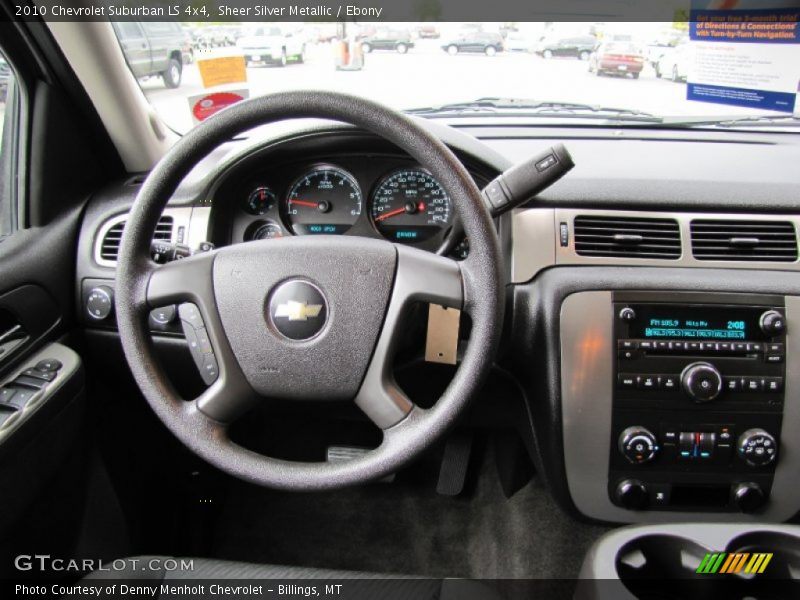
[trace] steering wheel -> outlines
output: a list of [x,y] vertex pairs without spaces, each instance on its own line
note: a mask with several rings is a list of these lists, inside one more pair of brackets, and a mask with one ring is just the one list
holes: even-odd
[[[129,215],[119,252],[116,280],[116,307],[119,332],[128,364],[141,391],[160,420],[193,452],[227,473],[259,485],[286,490],[317,490],[337,488],[385,477],[410,461],[442,436],[475,395],[492,364],[501,331],[503,304],[501,256],[494,225],[468,172],[447,147],[408,117],[366,99],[330,92],[286,92],[243,101],[205,121],[182,138],[153,169],[142,186]],[[450,197],[470,241],[470,256],[462,262],[385,241],[349,236],[290,237],[233,245],[159,266],[150,259],[150,245],[158,219],[180,182],[201,159],[233,136],[260,125],[293,118],[321,118],[349,123],[382,137],[400,147],[432,173]],[[297,400],[352,400],[384,432],[380,447],[348,461],[327,463],[294,462],[266,457],[234,443],[227,434],[229,425],[253,407],[261,396]],[[471,340],[449,386],[433,408],[416,407],[393,380],[392,363],[404,308],[417,300],[461,309],[472,317]],[[185,302],[197,308],[184,314],[200,333],[205,330],[217,369],[216,381],[191,402],[179,397],[158,360],[147,324],[150,309]]]

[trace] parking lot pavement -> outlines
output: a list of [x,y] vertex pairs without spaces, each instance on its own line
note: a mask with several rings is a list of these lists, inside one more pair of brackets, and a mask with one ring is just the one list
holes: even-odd
[[[746,113],[746,109],[686,101],[686,84],[656,78],[654,70],[647,65],[638,80],[627,77],[598,76],[589,72],[587,62],[566,58],[547,60],[528,53],[501,53],[493,57],[476,54],[447,55],[436,40],[422,40],[405,55],[387,51],[369,53],[365,58],[365,66],[361,71],[336,71],[332,47],[327,44],[309,47],[305,64],[290,64],[286,67],[247,67],[247,84],[232,86],[249,88],[251,97],[291,89],[323,89],[363,95],[398,108],[409,108],[449,102],[466,101],[488,96],[576,102],[641,110],[660,115],[721,115]],[[186,65],[181,86],[173,90],[166,89],[158,77],[141,82],[143,89],[167,122],[181,132],[192,126],[187,97],[204,91],[196,65]]]

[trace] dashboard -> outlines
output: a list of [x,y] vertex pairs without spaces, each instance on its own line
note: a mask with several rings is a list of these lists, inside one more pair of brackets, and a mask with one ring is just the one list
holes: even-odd
[[[526,439],[532,460],[561,507],[579,517],[611,522],[786,520],[800,509],[800,437],[800,407],[790,400],[800,393],[800,265],[798,250],[800,182],[792,165],[800,164],[798,136],[758,132],[747,133],[548,127],[484,120],[460,120],[457,127],[433,121],[424,124],[456,153],[480,188],[510,167],[562,141],[577,163],[571,174],[526,204],[495,219],[507,269],[506,332],[497,368],[518,382],[525,410],[508,417],[505,397],[490,388],[479,403],[488,423],[504,419]],[[322,125],[235,140],[208,157],[180,187],[165,211],[156,234],[196,250],[206,241],[218,247],[289,236],[338,235],[380,238],[406,245],[463,258],[469,250],[459,231],[452,202],[425,170],[393,146],[352,128]],[[79,320],[90,330],[114,337],[113,311],[97,320],[85,308],[91,293],[101,286],[113,297],[115,256],[125,220],[142,178],[103,189],[88,205],[83,221],[76,274]],[[183,341],[172,315],[150,318],[158,343],[173,349]],[[768,313],[785,323],[780,332],[766,330],[763,320]],[[775,457],[762,464],[749,458],[747,447],[764,456]],[[621,317],[626,308],[636,313],[633,320]],[[713,395],[695,386],[711,384]]]
[[[468,242],[459,235],[452,201],[439,183],[428,171],[404,154],[374,139],[351,140],[341,139],[333,147],[329,139],[302,139],[254,154],[242,160],[221,176],[209,193],[207,202],[211,205],[213,241],[217,246],[289,236],[320,235],[351,235],[383,239],[433,252],[447,253],[454,258],[464,259],[469,251]],[[489,167],[472,164],[469,171],[479,188],[483,188],[495,174]]]

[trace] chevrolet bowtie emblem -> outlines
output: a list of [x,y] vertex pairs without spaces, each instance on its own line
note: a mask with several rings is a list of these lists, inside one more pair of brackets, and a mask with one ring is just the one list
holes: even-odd
[[290,321],[306,321],[310,318],[314,318],[318,317],[322,309],[322,304],[308,304],[305,302],[289,301],[286,303],[282,303],[277,306],[274,315],[275,319],[281,317],[286,318]]

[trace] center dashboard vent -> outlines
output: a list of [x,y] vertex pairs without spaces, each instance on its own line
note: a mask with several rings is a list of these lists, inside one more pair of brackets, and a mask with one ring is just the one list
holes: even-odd
[[[100,257],[104,260],[112,262],[116,262],[123,233],[126,221],[120,221],[108,229],[101,242]],[[154,241],[171,241],[174,221],[172,216],[162,216],[159,220],[153,237]]]
[[692,252],[695,258],[701,261],[722,260],[761,262],[795,262],[798,257],[798,249],[797,238],[794,223],[787,221],[709,220],[700,219],[691,221]]
[[578,255],[592,257],[617,257],[673,260],[680,258],[682,250],[679,226],[676,220],[667,218],[640,218],[593,216],[575,216],[574,225],[574,234],[575,250]]

